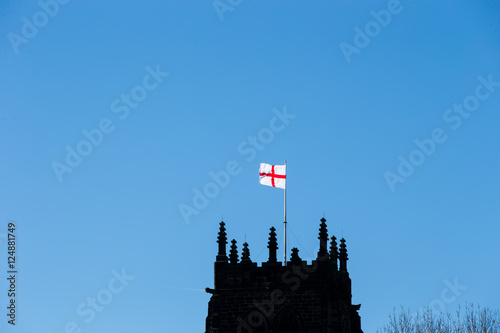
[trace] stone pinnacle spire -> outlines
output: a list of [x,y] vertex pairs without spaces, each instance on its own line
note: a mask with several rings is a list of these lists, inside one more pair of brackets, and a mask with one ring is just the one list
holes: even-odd
[[340,271],[347,272],[347,259],[348,261],[347,251],[345,243],[346,242],[344,238],[342,238],[340,242],[341,242],[340,247],[339,261],[340,263]]
[[330,254],[330,258],[334,265],[335,270],[338,270],[338,262],[339,254],[336,239],[336,237],[332,235],[331,239]]
[[237,247],[236,243],[237,243],[235,239],[234,238],[231,242],[229,260],[231,264],[235,264],[238,263],[238,256]]
[[217,242],[218,242],[218,254],[216,258],[217,263],[218,262],[227,262],[228,260],[226,253],[227,236],[225,230],[225,224],[222,220],[220,223],[220,230],[219,230]]
[[269,252],[269,258],[268,262],[272,262],[273,263],[277,262],[277,256],[276,252],[278,248],[277,240],[276,235],[276,229],[273,227],[271,227],[270,230],[269,240],[268,244]]
[[243,242],[242,258],[241,262],[251,262],[250,256],[250,252],[248,247],[248,243],[246,241],[244,244]]
[[328,255],[327,245],[328,239],[328,234],[327,229],[326,220],[327,219],[323,218],[319,221],[321,221],[319,232],[319,236],[318,238],[320,241],[320,249],[318,253],[318,258],[321,258],[327,255]]
[[298,254],[299,250],[295,247],[293,248],[292,249],[291,259],[290,261],[294,264],[300,264],[302,261]]

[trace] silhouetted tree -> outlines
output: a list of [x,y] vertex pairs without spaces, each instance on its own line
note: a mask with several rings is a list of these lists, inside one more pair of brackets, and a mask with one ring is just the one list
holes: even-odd
[[389,323],[376,331],[379,333],[500,333],[500,316],[499,312],[488,308],[474,307],[473,303],[465,306],[465,314],[459,307],[455,317],[448,313],[436,314],[432,309],[428,308],[424,309],[421,313],[412,314],[409,309],[402,308],[398,314],[395,309],[389,317]]

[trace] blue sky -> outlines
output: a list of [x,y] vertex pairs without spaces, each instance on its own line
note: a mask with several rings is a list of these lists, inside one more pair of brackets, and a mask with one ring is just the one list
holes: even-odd
[[[267,261],[267,239],[270,226],[276,226],[282,251],[283,190],[258,185],[258,163],[281,164],[288,160],[288,214],[290,247],[299,247],[301,258],[311,260],[317,251],[319,218],[326,216],[330,234],[346,237],[354,303],[361,303],[362,329],[370,333],[387,322],[387,315],[401,304],[415,309],[430,305],[450,311],[469,301],[500,309],[498,278],[500,159],[498,153],[500,109],[499,22],[500,6],[494,1],[313,1],[220,0],[218,13],[212,1],[181,0],[132,2],[62,1],[45,0],[0,3],[0,155],[0,237],[5,237],[9,220],[17,224],[17,326],[7,325],[3,304],[1,331],[58,333],[79,330],[83,332],[203,332],[209,297],[203,290],[212,286],[218,224],[223,215],[229,238],[248,242],[253,261]],[[6,238],[2,238],[1,299],[6,305]],[[226,172],[229,163],[231,175],[216,188],[211,175]],[[197,193],[208,190],[211,197],[193,204]]]

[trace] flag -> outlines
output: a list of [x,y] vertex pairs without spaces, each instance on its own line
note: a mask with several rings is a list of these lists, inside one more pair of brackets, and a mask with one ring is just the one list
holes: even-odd
[[286,185],[286,165],[272,165],[261,162],[259,172],[259,183],[265,185],[285,189]]

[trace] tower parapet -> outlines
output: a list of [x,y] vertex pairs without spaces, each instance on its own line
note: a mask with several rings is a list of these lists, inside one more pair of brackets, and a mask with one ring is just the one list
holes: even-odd
[[246,241],[243,246],[241,259],[238,263],[236,240],[232,240],[229,262],[225,252],[226,236],[224,222],[221,222],[218,240],[219,250],[215,264],[215,281],[213,289],[207,288],[207,292],[212,294],[209,304],[209,310],[206,322],[206,333],[256,333],[260,332],[279,333],[310,333],[314,332],[337,333],[362,333],[358,311],[361,305],[352,305],[351,288],[351,280],[347,271],[347,254],[345,239],[341,238],[340,251],[338,251],[335,235],[331,237],[330,251],[328,252],[328,236],[326,220],[321,218],[319,233],[320,247],[317,259],[308,264],[299,257],[297,248],[292,248],[290,259],[285,264],[276,260],[277,240],[274,226],[270,230],[268,246],[270,258],[259,267],[250,258],[250,250]]

